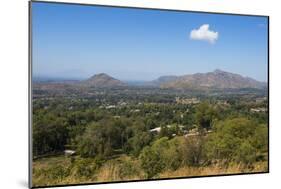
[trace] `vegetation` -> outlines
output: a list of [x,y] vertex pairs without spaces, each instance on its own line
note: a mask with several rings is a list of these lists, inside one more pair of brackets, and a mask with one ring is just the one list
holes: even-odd
[[[88,89],[79,93],[71,92],[62,94],[56,91],[49,90],[45,91],[39,90],[34,90],[33,110],[33,186],[96,182],[161,178],[251,172],[264,172],[268,170],[267,164],[268,160],[268,113],[263,109],[267,107],[267,100],[263,92],[256,91],[212,92],[200,93],[188,91],[179,91],[149,88],[133,88]],[[67,154],[64,150],[72,150],[74,154]],[[184,100],[175,100],[179,98]]]

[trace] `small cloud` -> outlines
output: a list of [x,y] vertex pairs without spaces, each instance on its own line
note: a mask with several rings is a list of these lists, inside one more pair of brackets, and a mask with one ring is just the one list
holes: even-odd
[[210,30],[209,29],[209,24],[203,24],[203,25],[198,28],[200,29],[193,29],[190,33],[190,39],[193,40],[199,40],[206,41],[212,44],[214,44],[218,38],[219,34],[220,33]]

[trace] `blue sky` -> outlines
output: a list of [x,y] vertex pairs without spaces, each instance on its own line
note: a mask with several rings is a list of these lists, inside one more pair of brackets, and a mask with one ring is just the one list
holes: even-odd
[[[56,4],[32,2],[32,11],[33,53],[33,75],[37,77],[47,77],[81,79],[88,78],[94,74],[103,72],[122,80],[151,80],[163,75],[182,75],[200,72],[207,72],[219,69],[251,77],[260,81],[267,81],[267,17],[237,16],[229,15],[166,11],[89,6]],[[196,35],[190,36],[193,29]],[[199,32],[200,28],[208,31]]]

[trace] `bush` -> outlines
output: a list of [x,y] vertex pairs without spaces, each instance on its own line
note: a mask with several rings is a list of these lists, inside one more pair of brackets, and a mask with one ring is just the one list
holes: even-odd
[[209,139],[206,145],[206,149],[209,159],[222,160],[226,160],[226,162],[234,161],[239,162],[246,164],[250,164],[255,162],[257,158],[257,154],[259,154],[263,151],[267,151],[267,128],[263,125],[258,125],[255,121],[244,118],[234,118],[232,119],[228,119],[224,121],[218,122],[215,126],[214,132],[209,136]]
[[255,148],[261,153],[267,152],[268,150],[268,127],[266,125],[262,124],[255,129],[253,137],[251,139],[251,143],[253,146]]
[[[35,156],[64,150],[64,145],[66,144],[68,136],[68,131],[66,119],[59,117],[56,115],[51,113],[47,113],[45,116],[39,115],[35,116],[33,126],[33,137],[32,135],[33,143],[33,156]],[[41,120],[37,117],[39,117],[42,116]]]
[[250,141],[246,141],[242,143],[238,148],[235,155],[236,159],[236,161],[240,162],[244,162],[243,163],[248,165],[249,164],[253,164],[255,162],[256,158],[256,149],[248,142]]
[[179,168],[182,165],[183,161],[183,152],[182,148],[184,144],[182,139],[178,137],[177,137],[168,141],[168,146],[167,148],[163,150],[162,155],[165,165],[165,169],[175,170]]
[[141,165],[143,169],[146,174],[146,178],[148,178],[148,179],[153,177],[162,171],[164,167],[164,163],[162,162],[161,161],[160,154],[157,152],[153,150],[149,147],[145,147],[140,155]]
[[178,139],[168,140],[168,137],[164,137],[157,140],[153,143],[151,147],[148,146],[144,148],[140,155],[141,165],[144,170],[146,174],[147,178],[151,178],[155,176],[165,169],[170,169],[175,170],[181,165],[182,161],[182,156],[180,148],[180,142]]
[[186,165],[191,166],[197,166],[201,164],[205,157],[205,153],[204,149],[205,141],[203,137],[201,136],[191,136],[187,138],[186,138],[183,146],[183,150],[184,156],[183,155],[184,162]]
[[91,178],[94,177],[95,174],[97,170],[101,167],[102,163],[99,159],[78,159],[77,161],[76,159],[73,165],[73,169],[72,169],[75,175],[79,177]]
[[79,154],[83,157],[99,157],[108,158],[113,155],[114,150],[118,149],[122,149],[126,140],[125,126],[126,124],[121,121],[111,119],[107,119],[105,120],[101,120],[98,122],[94,122],[88,125],[85,131],[82,136],[78,137],[77,142],[78,140],[77,148],[78,154]]
[[152,140],[152,136],[149,132],[145,131],[138,131],[140,132],[135,132],[133,137],[130,138],[128,142],[129,147],[129,151],[131,151],[131,152],[134,156],[138,156],[143,148],[148,145],[151,141]]
[[139,173],[140,171],[138,165],[133,161],[128,158],[119,162],[118,163],[118,168],[119,166],[118,172],[118,176],[119,174],[120,179],[127,179],[133,176],[141,174]]
[[47,177],[49,177],[49,179],[56,180],[61,180],[65,178],[70,175],[71,169],[70,167],[66,167],[61,165],[55,165],[44,171]]
[[196,106],[195,118],[197,123],[197,125],[199,132],[204,132],[205,128],[207,130],[210,130],[212,126],[212,122],[214,121],[215,117],[217,117],[217,113],[211,105],[211,104],[206,101],[203,102]]

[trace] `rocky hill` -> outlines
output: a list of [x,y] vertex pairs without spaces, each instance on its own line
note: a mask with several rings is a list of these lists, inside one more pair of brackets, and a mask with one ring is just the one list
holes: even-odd
[[108,75],[104,73],[99,73],[101,74],[97,74],[82,82],[83,85],[86,85],[92,87],[106,87],[104,88],[111,87],[118,87],[127,85],[123,82]]
[[254,88],[261,89],[266,87],[266,83],[264,82],[260,82],[248,77],[244,77],[238,74],[236,74],[216,69],[215,71],[206,73],[199,73],[181,76],[179,76],[175,79],[167,82],[161,83],[160,87],[163,88],[187,89],[210,89],[208,88],[217,89],[231,89],[250,88]]

